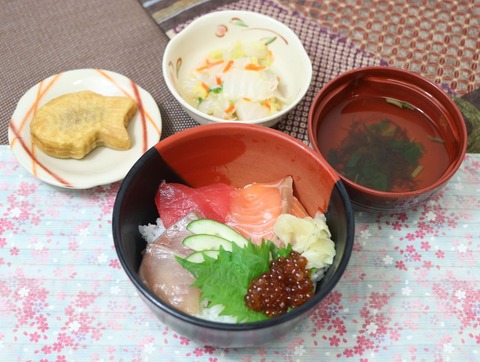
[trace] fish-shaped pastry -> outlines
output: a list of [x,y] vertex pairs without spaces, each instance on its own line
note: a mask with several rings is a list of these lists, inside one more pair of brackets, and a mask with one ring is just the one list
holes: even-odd
[[37,111],[30,124],[30,131],[32,139],[32,143],[49,156],[60,158],[67,158],[82,159],[96,147],[103,146],[118,150],[128,150],[131,146],[131,141],[128,133],[127,126],[137,111],[137,107],[134,101],[128,97],[116,96],[106,96],[90,91],[81,91],[63,95],[53,99],[44,105]]

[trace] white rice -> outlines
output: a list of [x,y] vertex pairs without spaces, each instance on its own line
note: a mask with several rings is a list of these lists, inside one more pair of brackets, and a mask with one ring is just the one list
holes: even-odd
[[161,219],[157,217],[156,222],[156,224],[153,224],[141,225],[138,227],[139,231],[144,239],[149,243],[150,243],[156,240],[166,229]]
[[228,315],[220,315],[221,311],[224,309],[224,305],[216,305],[207,308],[203,308],[200,314],[196,315],[199,318],[211,321],[219,322],[224,323],[230,323],[234,324],[237,323],[237,317],[232,316]]
[[313,274],[312,272],[311,278],[314,284],[315,283],[319,281],[323,278],[325,273],[327,269],[328,268],[319,268],[315,270]]

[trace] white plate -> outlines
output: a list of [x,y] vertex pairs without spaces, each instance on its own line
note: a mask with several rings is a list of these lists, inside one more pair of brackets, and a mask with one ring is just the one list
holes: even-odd
[[[158,142],[161,136],[162,126],[160,111],[152,96],[125,76],[109,71],[97,69],[80,69],[63,72],[45,79],[26,92],[20,99],[12,117],[8,131],[9,142],[12,150],[20,164],[36,177],[50,184],[66,188],[83,189],[111,183],[123,179],[135,162],[150,148]],[[43,105],[52,99],[67,93],[77,92],[85,90],[90,90],[106,96],[128,96],[137,103],[138,111],[127,128],[133,145],[129,150],[123,151],[114,150],[106,147],[98,147],[81,160],[71,159],[63,159],[51,157],[32,145],[29,125],[36,111]]]

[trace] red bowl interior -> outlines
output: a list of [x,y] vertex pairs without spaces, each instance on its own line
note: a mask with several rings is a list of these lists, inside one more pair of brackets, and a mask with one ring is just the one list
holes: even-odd
[[339,178],[335,171],[309,147],[287,134],[264,127],[252,127],[248,125],[223,124],[218,126],[222,130],[216,129],[213,133],[210,125],[192,128],[179,134],[169,137],[155,146],[163,159],[186,184],[197,187],[219,182],[241,187],[253,182],[268,182],[288,176],[292,176],[296,195],[309,213],[313,216],[317,210],[324,212],[328,205],[332,189]]

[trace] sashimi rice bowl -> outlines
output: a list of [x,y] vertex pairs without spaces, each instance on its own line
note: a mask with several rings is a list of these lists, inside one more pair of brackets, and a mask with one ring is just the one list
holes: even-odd
[[195,127],[162,140],[138,161],[123,181],[115,202],[113,217],[113,231],[115,246],[121,263],[142,298],[161,320],[185,336],[206,344],[218,346],[252,346],[266,343],[291,331],[299,322],[313,313],[320,302],[336,285],[347,265],[353,245],[354,224],[350,201],[337,174],[311,149],[299,141],[279,131],[255,125],[237,124],[212,124]]

